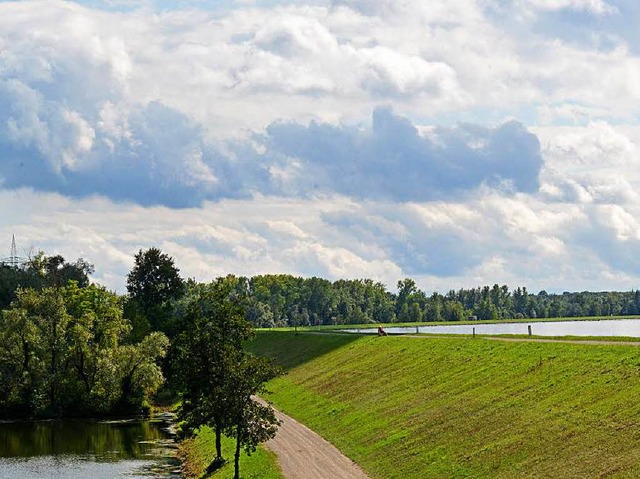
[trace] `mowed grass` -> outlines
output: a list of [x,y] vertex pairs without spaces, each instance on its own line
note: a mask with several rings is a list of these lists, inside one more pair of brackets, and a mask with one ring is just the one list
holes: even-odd
[[[188,478],[229,479],[234,477],[234,467],[233,460],[235,449],[235,440],[222,436],[222,445],[223,455],[228,461],[223,467],[210,474],[206,475],[206,470],[215,454],[215,433],[210,427],[202,427],[195,438],[185,440],[180,445],[179,455],[183,461],[183,477]],[[250,457],[242,451],[240,461],[240,474],[243,479],[283,479],[275,454],[261,446]]]
[[640,477],[640,348],[620,345],[611,346],[553,343],[508,343],[477,338],[425,337],[372,337],[273,332],[260,333],[251,347],[254,352],[275,357],[288,370],[288,374],[271,382],[269,399],[279,408],[304,423],[334,444],[375,478],[497,477],[502,478],[532,477],[547,478]]

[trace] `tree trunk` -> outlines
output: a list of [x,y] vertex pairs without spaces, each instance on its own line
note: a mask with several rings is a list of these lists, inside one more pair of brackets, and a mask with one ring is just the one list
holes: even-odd
[[220,462],[224,461],[223,460],[221,448],[221,439],[222,429],[219,423],[217,423],[216,426],[215,430],[216,436],[216,460]]
[[238,426],[236,437],[236,447],[234,459],[234,479],[240,479],[239,470],[240,449],[241,443],[240,434],[241,436],[241,429],[238,423],[237,428]]
[[[57,368],[57,348],[55,344],[51,348],[51,355],[50,376],[51,380],[50,387],[49,396],[50,407],[51,413],[56,414],[57,405],[56,388],[58,379]],[[54,338],[54,342],[58,342],[55,340]]]

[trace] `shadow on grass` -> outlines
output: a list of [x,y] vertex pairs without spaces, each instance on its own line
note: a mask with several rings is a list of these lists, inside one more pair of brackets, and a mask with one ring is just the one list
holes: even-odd
[[248,349],[256,355],[274,358],[275,362],[287,370],[291,369],[338,349],[344,347],[353,342],[362,339],[362,336],[355,334],[319,334],[299,332],[265,331],[260,331],[252,342],[248,344]]
[[224,459],[220,459],[216,458],[206,469],[205,472],[205,476],[212,474],[223,467],[227,462],[228,461]]

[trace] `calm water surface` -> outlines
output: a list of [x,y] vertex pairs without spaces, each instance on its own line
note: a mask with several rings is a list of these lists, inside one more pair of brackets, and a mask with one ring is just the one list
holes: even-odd
[[57,420],[32,422],[0,422],[0,479],[104,479],[125,478],[140,479],[163,478],[177,478],[181,476],[173,472],[177,468],[172,452],[172,440],[163,430],[163,424],[149,421],[101,421],[79,420]]
[[[627,319],[623,320],[575,321],[517,323],[483,324],[463,325],[429,326],[418,327],[418,332],[436,334],[472,334],[474,327],[476,334],[498,335],[507,334],[528,334],[528,325],[531,325],[533,335],[544,336],[595,336],[640,337],[640,319]],[[388,333],[403,334],[416,332],[416,327],[390,327],[385,329]],[[352,330],[348,332],[358,331],[362,333],[377,334],[377,329],[365,330]]]

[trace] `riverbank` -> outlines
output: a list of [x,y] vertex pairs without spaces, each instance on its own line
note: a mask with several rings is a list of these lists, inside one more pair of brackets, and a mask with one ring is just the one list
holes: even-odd
[[640,388],[640,365],[637,348],[632,346],[490,341],[480,338],[425,338],[421,340],[399,337],[372,337],[271,332],[259,334],[252,346],[254,352],[275,357],[290,373],[273,381],[268,386],[273,393],[269,398],[276,406],[323,436],[363,467],[371,477],[397,478],[427,477],[640,477],[640,439],[637,435],[640,413],[637,392]]

